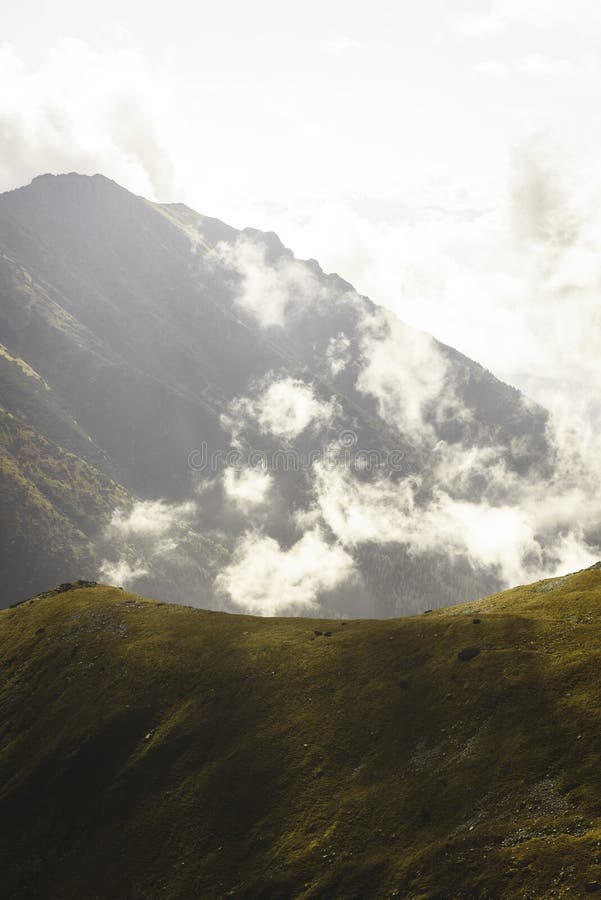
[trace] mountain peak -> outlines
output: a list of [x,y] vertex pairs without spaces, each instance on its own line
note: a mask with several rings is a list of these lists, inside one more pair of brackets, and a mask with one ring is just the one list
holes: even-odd
[[[44,173],[34,177],[29,185],[31,186],[39,184],[63,182],[68,180],[100,184],[109,184],[120,187],[116,182],[100,173],[89,175],[73,171],[68,173]],[[125,190],[123,187],[119,189]]]
[[74,191],[90,193],[106,192],[108,190],[125,194],[131,193],[113,180],[99,173],[88,175],[75,172],[63,173],[52,173],[48,172],[35,176],[29,184],[4,192],[0,196],[17,195],[21,196],[29,194],[39,196],[40,192],[56,195]]

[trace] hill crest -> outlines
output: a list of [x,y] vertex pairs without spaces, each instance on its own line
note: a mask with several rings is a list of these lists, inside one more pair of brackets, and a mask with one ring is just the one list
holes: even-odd
[[601,726],[601,569],[594,567],[563,579],[526,586],[470,604],[400,620],[308,620],[235,616],[154,602],[102,585],[54,593],[0,613],[0,815],[8,825],[0,841],[4,886],[11,897],[77,898],[88,894],[92,883],[98,900],[116,896],[290,898],[527,898],[580,896],[600,883],[601,789],[598,773]]

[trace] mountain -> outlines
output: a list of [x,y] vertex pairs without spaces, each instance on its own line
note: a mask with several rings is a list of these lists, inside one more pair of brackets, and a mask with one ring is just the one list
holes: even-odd
[[[2,605],[33,594],[51,581],[102,576],[155,597],[219,609],[353,616],[393,616],[491,592],[504,584],[503,553],[482,553],[451,521],[458,509],[464,521],[482,499],[495,510],[514,502],[519,486],[551,475],[555,465],[545,412],[474,362],[406,325],[359,294],[337,275],[325,274],[314,260],[298,261],[273,233],[234,229],[179,204],[160,205],[135,196],[104,177],[72,175],[37,177],[29,186],[0,195],[0,407],[2,411],[0,575]],[[542,560],[551,540],[537,531],[535,557]],[[266,601],[265,580],[274,585],[282,583]]]
[[2,897],[18,898],[208,897],[285,898],[571,898],[601,891],[601,783],[599,777],[601,721],[601,567],[419,616],[387,621],[260,618],[211,612],[154,602],[108,586],[65,585],[0,613],[0,790]]

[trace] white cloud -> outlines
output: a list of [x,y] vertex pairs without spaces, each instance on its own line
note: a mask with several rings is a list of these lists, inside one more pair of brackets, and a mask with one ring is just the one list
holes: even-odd
[[448,364],[433,338],[426,333],[407,327],[395,316],[384,309],[380,309],[364,318],[361,346],[362,363],[356,384],[357,389],[376,398],[381,416],[389,424],[395,426],[403,433],[420,439],[429,433],[427,415],[463,415],[466,411],[459,410],[449,378],[450,372]]
[[106,555],[99,567],[101,576],[112,583],[125,586],[133,584],[136,580],[157,570],[161,570],[180,546],[197,507],[193,502],[171,504],[163,500],[151,501],[138,501],[132,507],[115,509],[99,543],[99,548]]
[[347,36],[343,36],[326,41],[322,44],[322,48],[325,52],[333,54],[338,56],[353,50],[359,49],[362,45],[357,41],[352,39]]
[[236,469],[232,467],[226,469],[223,475],[223,484],[226,497],[234,503],[242,512],[249,512],[254,508],[263,506],[268,502],[270,494],[273,489],[273,476],[268,472],[258,468]]
[[509,28],[526,27],[543,34],[558,31],[573,33],[583,40],[594,41],[601,35],[601,24],[595,0],[555,0],[551,4],[543,0],[493,0],[486,12],[455,17],[455,25],[458,31],[467,37],[478,38],[494,38]]
[[248,312],[264,327],[283,326],[285,313],[289,300],[288,295],[294,284],[295,268],[290,269],[288,260],[281,262],[274,268],[266,264],[266,249],[264,245],[256,241],[241,237],[234,244],[224,243],[220,244],[216,251],[220,259],[239,273],[241,277],[241,288],[236,296],[237,303]]
[[290,251],[284,249],[274,258],[270,256],[266,243],[258,238],[241,235],[234,243],[222,242],[213,250],[217,259],[235,272],[240,280],[235,299],[239,306],[252,316],[263,327],[284,327],[291,315],[316,310],[322,305],[342,302],[340,294],[329,289],[318,277],[312,267],[303,261],[295,259]]
[[337,412],[337,405],[334,399],[325,401],[318,398],[312,385],[291,377],[282,378],[269,381],[269,377],[265,379],[266,386],[261,387],[255,397],[238,397],[230,403],[228,414],[224,419],[224,424],[229,426],[235,438],[249,424],[263,433],[286,440],[293,440],[308,428],[326,428]]
[[[427,205],[404,207],[401,198],[389,205],[344,202],[322,204],[303,226],[297,223],[295,241],[304,246],[310,241],[329,247],[326,264],[348,275],[360,289],[391,308],[405,321],[426,331],[478,361],[499,376],[520,387],[563,420],[568,416],[577,432],[586,434],[595,418],[600,425],[596,387],[601,381],[601,359],[598,351],[601,316],[598,301],[601,236],[601,188],[594,139],[578,131],[559,142],[547,131],[516,143],[505,176],[488,208],[440,186],[440,207],[428,195]],[[403,353],[399,351],[400,373],[396,374],[395,340],[374,343],[377,355],[358,386],[377,397],[383,414],[392,421],[396,413],[395,397],[403,371]],[[409,368],[417,373],[416,397],[434,395],[444,376],[437,361],[431,375],[417,360]],[[419,424],[420,399],[406,414]],[[428,358],[427,338],[420,343],[424,359]],[[395,326],[400,335],[402,351],[402,325]]]
[[326,350],[326,359],[329,365],[332,376],[336,376],[344,370],[350,361],[350,339],[342,332],[329,340]]
[[555,548],[556,558],[555,569],[548,572],[549,577],[559,576],[578,571],[589,567],[598,561],[598,555],[592,554],[584,542],[582,532],[575,525],[575,529],[562,536]]
[[195,506],[191,501],[180,504],[170,504],[162,500],[156,501],[141,501],[136,503],[131,510],[119,509],[114,511],[110,521],[109,530],[115,535],[123,538],[140,537],[160,538],[176,525],[189,518],[195,510]]
[[561,58],[554,58],[538,53],[533,53],[518,62],[517,66],[517,70],[522,73],[526,73],[544,77],[552,76],[555,77],[559,75],[565,77],[570,67],[570,63],[567,59]]
[[498,79],[505,79],[510,73],[510,69],[506,64],[497,60],[485,60],[476,64],[471,67],[470,72],[477,77],[483,76]]
[[131,565],[126,559],[121,559],[116,563],[112,563],[107,560],[103,560],[100,567],[100,571],[101,577],[105,578],[108,583],[117,586],[121,586],[125,587],[130,585],[138,579],[148,574],[148,569],[139,561]]
[[497,35],[505,29],[506,25],[506,21],[499,15],[494,12],[489,12],[484,14],[473,14],[461,17],[456,20],[456,27],[459,32],[465,36],[471,38],[487,38]]
[[275,539],[253,532],[247,533],[238,544],[232,561],[216,578],[216,588],[227,595],[240,610],[251,614],[269,616],[284,614],[308,614],[316,609],[320,595],[331,591],[353,579],[355,573],[353,558],[339,545],[327,544],[319,530],[307,531],[298,542],[288,549],[282,549]]
[[314,467],[316,503],[323,520],[344,546],[353,547],[363,543],[409,542],[411,535],[411,518],[415,505],[413,482],[407,479],[395,484],[384,481],[359,481],[350,471],[317,463]]
[[552,477],[523,476],[507,468],[500,446],[466,447],[439,442],[430,452],[430,466],[417,478],[410,476],[395,480],[381,476],[358,479],[351,469],[318,463],[313,466],[315,506],[298,521],[314,528],[325,524],[345,548],[354,548],[364,544],[400,543],[412,554],[442,553],[453,559],[463,555],[476,570],[495,571],[506,586],[551,576],[564,569],[569,572],[593,563],[600,552],[591,536],[599,533],[601,487],[598,472],[590,470],[587,456],[558,444],[556,448],[556,467]]
[[27,67],[12,46],[4,43],[0,48],[0,191],[17,186],[44,172],[78,171],[87,174],[101,172],[140,192],[170,200],[177,192],[172,160],[162,140],[169,117],[168,97],[171,81],[167,57],[151,67],[140,51],[114,43],[108,47],[94,46],[79,39],[62,37],[55,42],[38,68]]

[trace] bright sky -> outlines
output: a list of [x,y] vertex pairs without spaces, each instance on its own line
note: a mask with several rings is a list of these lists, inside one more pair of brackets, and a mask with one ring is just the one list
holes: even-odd
[[410,323],[424,328],[560,410],[573,407],[576,395],[582,413],[590,416],[600,383],[601,187],[601,10],[595,0],[375,0],[371,3],[306,0],[296,5],[268,0],[213,3],[173,0],[157,9],[136,0],[108,0],[94,5],[68,0],[22,0],[4,12],[0,42],[0,191],[21,185],[43,171],[103,172],[132,190],[160,200],[178,200],[236,225],[275,230],[300,257],[314,257]]

